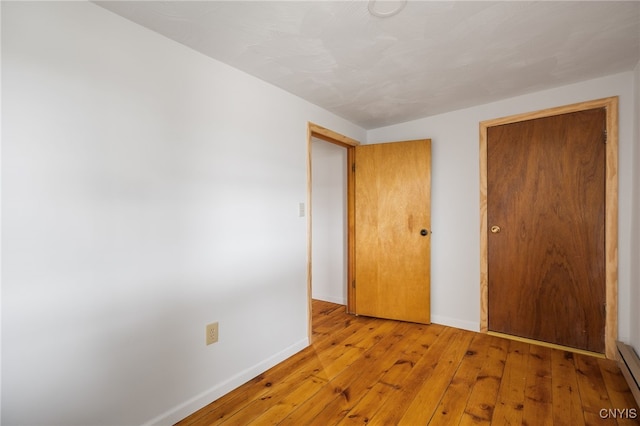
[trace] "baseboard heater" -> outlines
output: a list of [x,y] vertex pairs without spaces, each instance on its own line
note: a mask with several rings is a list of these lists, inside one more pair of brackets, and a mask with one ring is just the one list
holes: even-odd
[[619,356],[619,363],[622,373],[625,378],[638,405],[640,405],[640,359],[632,347],[622,342],[617,342],[617,348]]

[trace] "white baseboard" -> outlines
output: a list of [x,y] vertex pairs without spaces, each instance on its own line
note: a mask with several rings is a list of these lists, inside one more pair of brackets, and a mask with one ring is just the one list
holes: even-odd
[[347,303],[345,299],[343,298],[330,296],[320,295],[315,295],[314,294],[313,299],[329,302],[338,304],[342,305],[346,305]]
[[480,326],[479,322],[470,321],[466,321],[454,318],[436,315],[431,315],[431,322],[433,323],[447,326],[467,330],[477,332],[480,330]]
[[306,338],[263,361],[239,373],[185,402],[171,409],[143,424],[143,426],[168,426],[173,425],[203,407],[250,380],[305,348],[309,345],[309,340]]

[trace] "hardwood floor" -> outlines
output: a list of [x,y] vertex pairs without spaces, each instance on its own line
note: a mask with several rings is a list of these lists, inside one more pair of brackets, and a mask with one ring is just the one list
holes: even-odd
[[438,325],[423,325],[347,315],[344,306],[313,300],[313,344],[302,351],[181,421],[179,425],[346,425],[466,425],[470,424],[521,425],[640,425],[640,411],[616,363],[612,361]]

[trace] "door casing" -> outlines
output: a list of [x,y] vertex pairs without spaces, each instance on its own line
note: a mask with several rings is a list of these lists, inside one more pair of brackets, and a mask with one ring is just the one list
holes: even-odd
[[308,340],[312,343],[312,222],[312,141],[314,137],[336,145],[344,147],[347,151],[347,246],[347,312],[352,314],[355,310],[355,293],[351,284],[354,276],[354,230],[355,218],[354,214],[355,198],[355,191],[353,175],[350,171],[355,159],[355,148],[360,142],[314,123],[308,122],[307,149],[307,204],[308,208],[307,223],[307,284],[308,306]]
[[487,131],[489,127],[586,110],[605,107],[607,136],[605,168],[606,179],[605,186],[605,300],[606,308],[605,333],[605,357],[612,359],[616,358],[615,344],[618,332],[618,192],[618,97],[610,97],[601,99],[489,120],[480,123],[480,243],[480,258],[481,268],[480,272],[481,308],[480,328],[483,333],[488,333],[488,235],[487,206]]

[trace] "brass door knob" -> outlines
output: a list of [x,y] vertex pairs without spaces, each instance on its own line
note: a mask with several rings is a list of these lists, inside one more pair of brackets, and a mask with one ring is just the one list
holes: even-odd
[[502,229],[498,226],[494,225],[495,226],[492,226],[490,230],[491,230],[491,232],[495,234],[495,233],[499,233],[501,230]]

